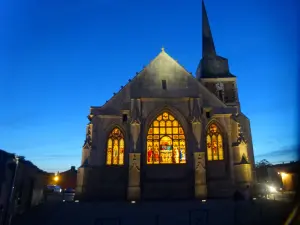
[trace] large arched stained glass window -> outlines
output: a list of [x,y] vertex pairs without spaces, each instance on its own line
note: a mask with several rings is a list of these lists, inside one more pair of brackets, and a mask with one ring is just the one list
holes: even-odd
[[158,116],[152,123],[148,131],[147,140],[147,164],[173,164],[186,163],[186,145],[184,132],[182,127],[180,123],[170,114],[166,112]]
[[106,164],[109,165],[124,165],[124,138],[123,134],[120,130],[119,128],[114,128],[110,134],[107,141],[107,153]]
[[224,159],[223,142],[223,138],[217,125],[215,124],[211,124],[208,129],[206,138],[207,150],[207,157],[208,161],[218,160],[222,160]]

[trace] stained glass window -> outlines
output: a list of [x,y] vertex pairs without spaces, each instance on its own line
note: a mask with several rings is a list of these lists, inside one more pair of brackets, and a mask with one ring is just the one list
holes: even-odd
[[168,113],[164,112],[155,119],[152,123],[148,131],[147,140],[147,164],[175,164],[186,163],[186,150],[185,135],[182,127],[175,117]]
[[121,132],[119,128],[114,128],[110,134],[108,138],[107,145],[107,151],[106,164],[109,165],[124,165],[124,148],[125,146],[123,133]]
[[207,134],[206,140],[207,150],[207,157],[208,161],[217,160],[223,160],[224,158],[223,143],[223,139],[219,129],[216,124],[211,124],[208,129]]

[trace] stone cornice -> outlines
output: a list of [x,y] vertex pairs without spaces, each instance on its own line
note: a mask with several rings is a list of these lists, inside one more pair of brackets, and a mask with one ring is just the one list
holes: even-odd
[[204,82],[210,83],[211,82],[225,82],[232,81],[236,81],[236,77],[226,77],[222,78],[201,78],[201,81]]
[[130,110],[120,110],[121,112],[121,114],[125,114],[129,115],[130,114]]
[[123,117],[120,115],[98,115],[95,117],[102,118],[109,118],[120,119]]
[[231,117],[232,113],[226,113],[228,114],[223,113],[219,113],[221,114],[214,114],[213,113],[212,118],[223,117]]
[[213,107],[205,107],[202,109],[206,112],[212,111],[213,109]]
[[182,98],[141,98],[142,103],[143,102],[147,102],[160,101],[160,102],[167,101],[190,101],[188,100],[192,97],[184,97]]

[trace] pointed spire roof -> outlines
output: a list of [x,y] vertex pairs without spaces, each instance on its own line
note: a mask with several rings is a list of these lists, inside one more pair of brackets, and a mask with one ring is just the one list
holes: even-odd
[[204,2],[204,0],[202,0],[202,59],[201,59],[196,71],[196,76],[199,81],[203,78],[221,78],[236,77],[230,73],[229,68],[228,61],[227,59],[217,55],[213,39],[212,33],[210,28],[207,14]]
[[213,39],[212,33],[210,28],[207,14],[205,6],[204,1],[202,0],[202,57],[209,56],[216,56],[216,52]]

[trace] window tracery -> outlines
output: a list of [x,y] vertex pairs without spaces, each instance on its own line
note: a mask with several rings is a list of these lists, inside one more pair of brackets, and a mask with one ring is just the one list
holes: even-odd
[[207,131],[206,141],[207,151],[207,157],[208,161],[224,160],[223,140],[223,139],[222,135],[217,125],[213,123],[213,124],[210,125]]
[[174,116],[167,112],[164,112],[157,117],[152,123],[148,131],[147,140],[147,164],[175,164],[186,163],[186,148],[185,135],[182,126]]
[[120,129],[118,128],[114,128],[111,132],[108,138],[107,143],[107,151],[106,164],[109,165],[124,165],[124,149],[125,145],[124,140],[124,136]]

